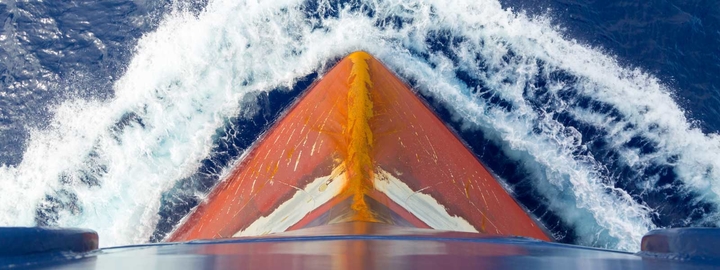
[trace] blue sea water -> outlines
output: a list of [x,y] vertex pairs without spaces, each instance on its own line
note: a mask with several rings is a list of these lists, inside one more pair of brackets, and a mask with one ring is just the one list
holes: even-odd
[[104,246],[160,241],[242,155],[253,142],[301,92],[346,53],[360,49],[370,51],[411,84],[461,136],[483,162],[509,185],[516,198],[536,215],[560,242],[631,251],[639,249],[640,236],[653,228],[720,226],[720,135],[720,81],[714,77],[720,72],[720,7],[709,1],[571,1],[549,0],[415,1],[277,1],[269,4],[246,1],[187,1],[82,1],[34,2],[0,1],[0,164],[0,225],[80,226],[98,230]]

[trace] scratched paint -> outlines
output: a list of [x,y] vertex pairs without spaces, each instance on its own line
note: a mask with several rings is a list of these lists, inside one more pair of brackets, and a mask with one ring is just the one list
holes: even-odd
[[295,187],[296,191],[291,199],[287,200],[268,216],[261,217],[256,220],[248,227],[235,233],[233,237],[264,235],[277,232],[283,232],[296,223],[309,213],[318,207],[326,203],[342,192],[343,188],[347,185],[346,181],[347,177],[344,173],[331,180],[331,176],[319,177],[302,189]]
[[296,228],[305,222],[348,197],[352,198],[352,218],[346,220],[383,222],[364,199],[368,197],[389,206],[417,226],[422,225],[444,230],[480,232],[497,235],[516,235],[548,240],[549,238],[535,222],[456,137],[408,87],[381,63],[365,52],[356,52],[341,61],[308,91],[235,167],[232,171],[169,237],[170,241],[266,234]]
[[379,191],[385,194],[391,199],[431,227],[435,229],[451,231],[480,232],[466,220],[458,216],[454,216],[448,213],[445,206],[441,205],[437,200],[430,196],[419,191],[415,191],[401,180],[381,168],[377,168],[377,177],[374,182],[375,188]]

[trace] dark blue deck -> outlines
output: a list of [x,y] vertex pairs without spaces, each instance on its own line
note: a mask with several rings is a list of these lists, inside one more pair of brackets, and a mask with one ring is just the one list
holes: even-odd
[[[132,246],[101,249],[84,253],[71,248],[64,251],[19,254],[15,253],[0,256],[0,268],[19,267],[66,269],[218,269],[241,268],[276,269],[300,268],[319,269],[419,269],[458,268],[489,269],[713,269],[719,266],[717,259],[720,231],[709,229],[688,229],[656,231],[646,236],[643,242],[643,252],[635,254],[544,242],[532,239],[487,237],[479,234],[435,231],[369,223],[343,223],[323,226],[261,237],[228,239],[217,241],[200,241]],[[32,236],[25,234],[26,243],[36,243]],[[7,245],[8,228],[0,238]]]

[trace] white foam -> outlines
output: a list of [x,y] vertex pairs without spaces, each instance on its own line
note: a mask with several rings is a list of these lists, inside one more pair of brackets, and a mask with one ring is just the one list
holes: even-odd
[[[88,227],[99,231],[102,246],[146,242],[155,225],[160,193],[194,171],[212,146],[212,135],[225,121],[251,105],[240,102],[244,94],[253,91],[268,91],[280,85],[291,85],[295,79],[312,72],[327,62],[359,49],[369,51],[403,76],[416,79],[421,89],[449,106],[468,128],[480,128],[512,158],[520,161],[535,176],[537,189],[550,201],[550,209],[576,228],[583,244],[637,251],[641,235],[654,227],[649,217],[653,210],[635,202],[620,189],[617,196],[606,192],[613,181],[624,181],[602,173],[602,165],[590,156],[576,156],[572,151],[579,147],[579,133],[534,111],[522,94],[527,82],[558,68],[579,78],[575,87],[593,99],[611,104],[626,116],[622,121],[633,123],[637,128],[627,130],[608,120],[608,115],[589,113],[584,119],[613,132],[609,135],[620,149],[630,133],[639,133],[658,142],[660,151],[652,156],[632,155],[631,151],[624,151],[628,163],[643,165],[679,155],[675,170],[689,186],[714,202],[718,202],[720,171],[720,140],[717,135],[707,135],[692,127],[662,84],[640,71],[623,69],[611,58],[594,49],[564,38],[553,26],[541,18],[532,19],[503,9],[496,0],[469,1],[449,0],[365,2],[376,11],[372,19],[356,11],[329,6],[329,2],[321,1],[320,11],[337,10],[340,16],[319,21],[305,18],[299,7],[301,1],[213,1],[197,16],[180,12],[169,15],[156,31],[147,34],[141,39],[126,73],[115,85],[116,98],[105,103],[78,100],[67,102],[58,107],[50,129],[33,131],[21,165],[1,169],[0,225],[32,225],[36,206],[46,194],[63,188],[57,179],[64,172],[76,172],[87,169],[86,156],[94,149],[109,172],[100,176],[101,187],[72,186],[83,209],[81,215],[62,215],[58,225]],[[451,48],[460,58],[455,62],[429,50],[425,40],[430,32],[444,29],[465,40]],[[462,70],[483,81],[490,89],[481,89],[503,98],[514,106],[509,112],[478,97],[455,77],[455,70]],[[119,134],[120,142],[113,138],[111,127],[127,112],[134,112],[142,119],[145,129],[134,123]],[[401,27],[377,28],[375,19],[392,15],[413,21]],[[487,71],[477,69],[476,54],[486,61]],[[502,57],[511,49],[518,57],[508,63]],[[537,70],[536,60],[542,60],[544,71]],[[428,53],[427,60],[410,52]],[[554,91],[562,88],[562,82],[555,82]],[[649,129],[653,123],[661,128]]]

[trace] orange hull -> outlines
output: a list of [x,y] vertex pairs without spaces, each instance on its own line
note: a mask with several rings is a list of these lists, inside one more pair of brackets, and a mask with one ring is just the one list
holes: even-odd
[[355,221],[375,222],[452,231],[469,231],[493,235],[524,236],[545,240],[551,239],[431,110],[399,79],[380,62],[365,52],[355,52],[341,61],[305,94],[235,168],[179,226],[166,240],[173,241],[267,234],[322,224]]

